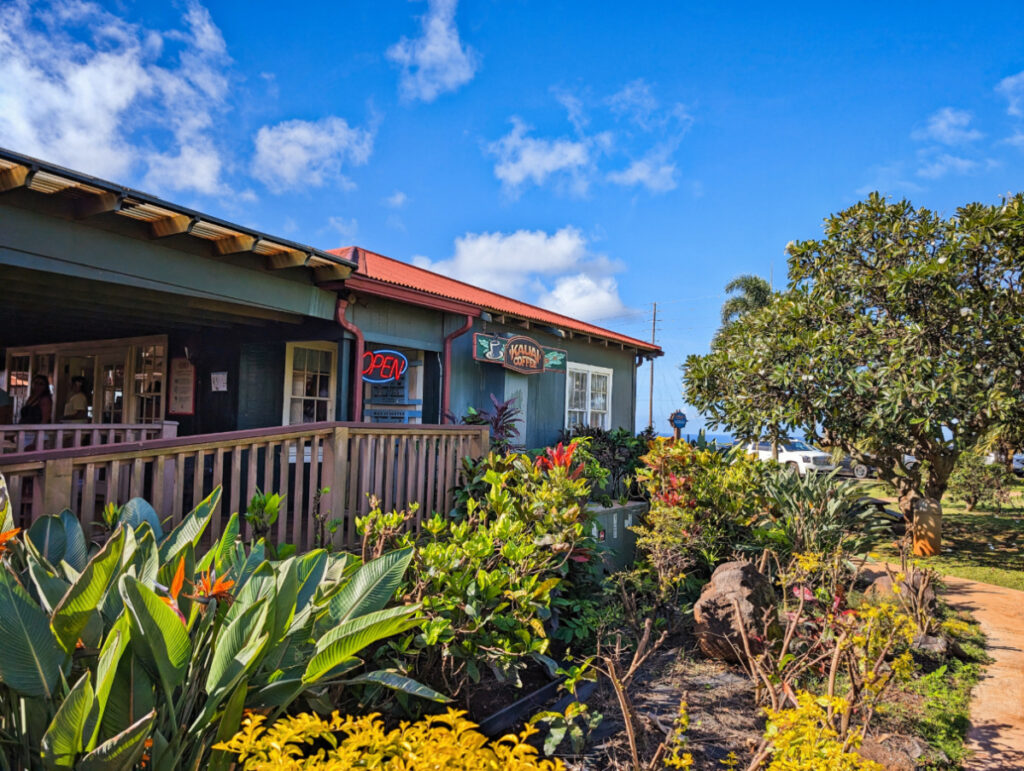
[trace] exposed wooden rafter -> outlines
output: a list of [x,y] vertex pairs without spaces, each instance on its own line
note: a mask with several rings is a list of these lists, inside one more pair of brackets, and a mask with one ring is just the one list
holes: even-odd
[[115,212],[121,209],[123,196],[115,193],[102,193],[78,199],[74,205],[74,214],[77,219],[83,219],[104,213]]
[[351,268],[340,266],[342,265],[332,265],[328,266],[319,266],[314,269],[314,281],[319,284],[330,281],[342,280],[348,277],[352,272]]
[[213,242],[216,252],[222,256],[232,254],[252,251],[258,240],[256,237],[242,234],[218,239]]
[[31,169],[23,165],[14,165],[8,168],[0,169],[0,192],[4,192],[26,186],[29,180],[31,173]]
[[188,215],[182,214],[177,214],[168,217],[152,221],[150,224],[150,233],[153,238],[162,238],[181,234],[188,233],[196,219]]
[[305,266],[310,258],[310,255],[304,252],[294,250],[267,255],[266,262],[268,269],[277,270]]

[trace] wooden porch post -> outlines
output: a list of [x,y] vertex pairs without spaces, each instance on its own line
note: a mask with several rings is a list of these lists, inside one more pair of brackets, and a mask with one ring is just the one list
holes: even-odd
[[[345,504],[347,488],[349,433],[348,427],[336,427],[329,438],[325,437],[322,479],[322,486],[330,487],[330,492],[326,499],[321,499],[321,508],[329,507],[331,518],[343,519],[346,517]],[[312,533],[315,523],[311,523],[310,533]]]
[[46,461],[43,476],[43,492],[44,514],[55,514],[72,506],[72,458],[68,457]]

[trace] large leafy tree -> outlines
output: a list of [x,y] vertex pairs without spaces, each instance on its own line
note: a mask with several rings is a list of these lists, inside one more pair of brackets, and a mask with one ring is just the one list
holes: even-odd
[[[710,355],[689,357],[684,368],[687,399],[705,413],[712,427],[723,426],[742,436],[753,436],[771,426],[800,428],[813,439],[830,444],[879,469],[880,476],[898,489],[901,510],[910,517],[921,503],[941,515],[939,503],[959,454],[973,447],[995,427],[1024,420],[1022,332],[1024,328],[1024,198],[1020,195],[999,205],[969,204],[948,219],[904,201],[891,202],[876,194],[826,220],[824,238],[789,245],[789,289],[764,309],[745,315],[722,331]],[[937,549],[938,529],[918,549]],[[906,454],[926,463],[907,464]]]

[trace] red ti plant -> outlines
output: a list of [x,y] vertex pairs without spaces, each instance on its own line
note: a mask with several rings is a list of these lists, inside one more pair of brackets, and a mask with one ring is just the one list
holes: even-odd
[[565,470],[569,479],[577,479],[582,473],[585,466],[581,463],[577,464],[575,468],[572,468],[573,460],[577,447],[575,443],[565,444],[561,442],[554,447],[545,447],[545,455],[538,457],[536,463],[537,469],[551,471],[557,468]]

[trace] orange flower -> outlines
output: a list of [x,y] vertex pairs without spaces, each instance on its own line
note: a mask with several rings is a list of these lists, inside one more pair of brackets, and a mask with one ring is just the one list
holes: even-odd
[[168,592],[169,597],[161,597],[161,600],[169,606],[178,616],[181,620],[183,624],[188,624],[178,605],[178,598],[184,585],[185,573],[184,556],[179,561],[171,586]]
[[196,584],[197,594],[197,598],[214,599],[220,601],[225,601],[230,603],[233,599],[230,593],[231,588],[235,585],[235,581],[226,579],[223,577],[217,577],[212,568],[205,573],[201,574],[198,583]]
[[15,528],[0,533],[0,555],[4,554],[9,548],[9,543],[15,539],[17,535],[21,532],[21,528]]

